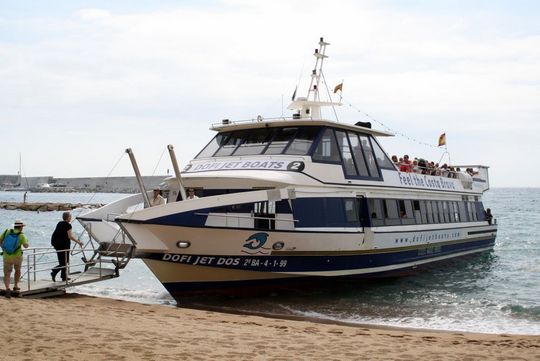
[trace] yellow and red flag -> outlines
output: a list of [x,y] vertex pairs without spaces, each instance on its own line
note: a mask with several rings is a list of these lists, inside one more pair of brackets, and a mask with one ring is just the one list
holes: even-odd
[[439,147],[442,146],[446,145],[446,134],[444,133],[439,136],[438,145]]

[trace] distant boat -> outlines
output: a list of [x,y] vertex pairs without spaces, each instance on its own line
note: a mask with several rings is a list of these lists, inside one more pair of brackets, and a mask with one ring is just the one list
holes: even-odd
[[27,185],[24,188],[22,185],[22,160],[21,153],[19,153],[19,164],[18,179],[18,183],[13,185],[4,185],[4,191],[20,191],[18,192],[30,191],[30,189],[28,185],[28,181],[26,180]]

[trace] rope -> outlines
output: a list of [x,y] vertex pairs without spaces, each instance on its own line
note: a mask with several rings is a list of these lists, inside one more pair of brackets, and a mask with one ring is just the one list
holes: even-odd
[[[115,163],[105,178],[105,181],[110,178],[111,175],[125,155],[127,154],[124,150],[121,155],[117,161]],[[74,247],[71,251],[71,254],[74,255],[78,253],[83,253],[84,255],[84,250],[82,247],[81,250],[76,250]],[[86,203],[86,204],[90,204],[94,197],[96,196],[97,192],[94,192]],[[82,235],[87,231],[85,230],[84,230],[79,233],[77,238],[80,239]],[[80,209],[77,214],[72,218],[77,218],[82,212],[84,210]]]
[[387,126],[382,122],[369,115],[369,114],[356,107],[352,104],[346,99],[342,97],[345,103],[351,108],[383,127],[383,129],[397,136],[400,136],[421,145],[436,149],[441,149],[439,146],[420,141],[416,139],[405,134],[395,130]]
[[[114,165],[105,178],[105,181],[107,181],[110,177],[112,173],[116,168],[125,155],[126,153],[124,150],[121,155]],[[97,192],[94,192],[90,198],[86,203],[86,204],[90,204],[90,203],[93,199],[96,196]],[[83,211],[81,209],[78,214],[79,214]]]
[[[321,70],[321,74],[327,93],[328,97],[330,101],[331,103],[332,101],[332,99],[328,85],[324,76],[324,74]],[[339,119],[334,105],[332,105],[332,107],[334,114],[336,118],[336,121],[339,122]]]
[[165,153],[168,150],[167,147],[165,147],[161,154],[153,171],[151,175],[152,176],[154,176]]

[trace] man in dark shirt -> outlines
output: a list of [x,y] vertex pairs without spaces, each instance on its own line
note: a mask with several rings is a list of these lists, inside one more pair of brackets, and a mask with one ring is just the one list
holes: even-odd
[[59,265],[52,269],[51,275],[53,282],[56,282],[56,275],[61,271],[61,277],[63,281],[70,280],[67,276],[67,268],[69,264],[69,252],[71,247],[70,240],[78,244],[82,247],[83,243],[72,235],[71,214],[68,212],[64,212],[62,216],[63,220],[58,223],[51,237],[51,244],[56,249]]

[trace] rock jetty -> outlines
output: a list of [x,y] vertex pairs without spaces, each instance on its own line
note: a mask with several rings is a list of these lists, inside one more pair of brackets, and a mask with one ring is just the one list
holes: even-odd
[[51,211],[67,211],[79,208],[92,209],[101,207],[104,204],[93,204],[71,203],[52,203],[48,202],[42,203],[35,203],[7,202],[0,202],[0,209],[13,210],[36,211],[40,212]]

